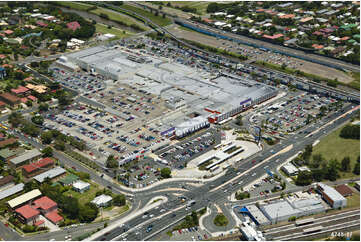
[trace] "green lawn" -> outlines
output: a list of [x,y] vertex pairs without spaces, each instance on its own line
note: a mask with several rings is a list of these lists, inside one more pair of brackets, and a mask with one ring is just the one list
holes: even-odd
[[347,208],[360,208],[360,194],[355,192],[352,196],[347,197]]
[[83,205],[90,201],[94,199],[97,192],[101,190],[97,184],[89,182],[91,185],[89,190],[85,192],[81,193],[75,191],[71,189],[68,191],[63,194],[65,195],[70,195],[78,199],[79,203]]
[[358,89],[356,90],[360,90],[360,73],[358,72],[352,72],[352,77],[355,79],[348,85],[351,86],[353,88]]
[[92,13],[98,15],[102,14],[106,14],[109,18],[109,19],[114,21],[121,22],[129,26],[130,25],[134,24],[138,25],[139,23],[131,18],[124,16],[121,15],[105,9],[103,8],[99,8],[99,7],[95,10],[89,11]]
[[328,135],[322,139],[320,141],[313,149],[312,155],[318,154],[322,154],[323,157],[327,160],[336,159],[340,162],[345,156],[349,156],[351,160],[351,172],[340,172],[341,178],[351,177],[352,176],[356,176],[352,172],[353,167],[356,162],[357,158],[360,154],[360,140],[346,139],[339,137],[340,132],[343,127],[342,127]]
[[97,23],[96,26],[96,31],[104,34],[109,33],[109,34],[113,34],[119,38],[125,38],[130,36],[134,33],[128,32],[130,31],[126,31],[124,32],[123,30],[116,28],[113,27],[110,29],[105,25]]
[[[177,7],[181,8],[182,7],[187,6],[191,8],[196,8],[197,12],[196,14],[197,14],[201,15],[206,14],[206,10],[208,6],[209,2],[190,1],[173,1],[171,2],[170,3],[172,8],[176,8]],[[163,6],[165,6],[166,7],[169,2],[170,1],[165,1]]]
[[78,2],[58,1],[57,0],[56,4],[66,7],[70,7],[70,8],[82,11],[85,11],[91,7],[93,6],[88,4]]
[[123,9],[129,10],[135,12],[140,15],[148,18],[155,23],[161,26],[164,26],[169,25],[172,23],[170,19],[166,17],[164,18],[159,14],[160,15],[156,16],[154,14],[149,11],[136,7],[126,4],[124,4],[120,7]]

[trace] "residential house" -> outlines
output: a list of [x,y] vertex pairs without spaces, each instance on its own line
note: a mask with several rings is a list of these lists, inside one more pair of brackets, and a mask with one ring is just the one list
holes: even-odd
[[33,177],[38,183],[42,183],[48,178],[52,180],[58,178],[59,178],[65,175],[66,174],[66,170],[61,167],[56,167],[54,168],[49,170],[38,175]]
[[28,151],[18,156],[11,159],[10,159],[8,163],[11,167],[16,168],[40,158],[42,154],[38,149],[33,149]]
[[24,153],[24,149],[20,148],[13,149],[5,148],[0,150],[0,160],[7,163],[9,162],[9,160],[19,155]]
[[112,197],[111,196],[102,194],[102,195],[96,197],[90,202],[94,204],[98,207],[106,207],[110,205],[112,201]]
[[11,186],[14,185],[14,177],[11,175],[7,175],[7,176],[0,178],[0,189],[2,190]]
[[33,200],[41,196],[41,193],[39,189],[35,189],[31,191],[21,195],[7,202],[7,203],[11,209],[15,209],[28,202],[29,201]]
[[32,225],[36,223],[38,221],[40,213],[38,210],[33,208],[29,205],[25,205],[21,207],[16,209],[15,211],[17,216],[22,223]]
[[54,161],[52,158],[46,157],[36,162],[29,164],[23,166],[22,169],[23,175],[28,178],[39,174],[50,169],[54,166]]
[[81,28],[80,24],[76,21],[72,22],[70,22],[66,24],[67,28],[72,30],[74,31],[78,29],[79,28]]
[[20,103],[20,98],[17,97],[9,93],[3,93],[1,94],[0,95],[0,100],[4,102],[12,107],[16,106],[17,105]]
[[10,138],[8,139],[7,139],[0,141],[0,148],[3,148],[10,145],[17,143],[18,140],[15,138]]
[[11,92],[16,95],[19,96],[23,96],[27,94],[27,92],[28,94],[30,90],[28,88],[21,86],[19,86],[15,89],[11,89]]
[[90,184],[86,182],[84,182],[80,180],[72,184],[73,190],[74,190],[80,193],[82,193],[90,189]]

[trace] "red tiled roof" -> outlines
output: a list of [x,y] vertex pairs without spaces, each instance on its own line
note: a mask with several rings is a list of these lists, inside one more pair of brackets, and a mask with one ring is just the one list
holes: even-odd
[[15,89],[11,89],[12,92],[16,94],[21,94],[26,92],[30,90],[29,89],[25,87],[21,86],[17,86],[19,87]]
[[0,107],[2,107],[6,105],[4,102],[0,101]]
[[54,163],[54,162],[51,158],[47,157],[45,158],[44,158],[36,162],[26,165],[23,166],[23,168],[27,173],[28,171],[28,173],[38,169]]
[[36,101],[37,99],[37,98],[31,95],[27,96],[27,98],[33,101]]
[[37,210],[28,205],[25,205],[15,210],[18,213],[23,217],[26,219],[27,219],[31,218],[40,214],[41,213]]
[[345,36],[343,37],[339,40],[344,41],[350,39],[350,37],[349,36]]
[[6,58],[6,55],[0,54],[0,59],[2,59]]
[[2,141],[0,141],[0,148],[4,147],[8,145],[13,144],[18,141],[16,140],[18,139],[12,138],[7,139]]
[[50,220],[50,221],[54,223],[58,223],[58,222],[63,220],[63,217],[58,214],[57,210],[55,210],[46,214],[45,215],[46,218]]
[[264,38],[271,39],[275,39],[279,38],[283,36],[283,34],[277,34],[272,36],[268,35],[263,35]]
[[76,21],[72,22],[67,23],[67,28],[72,29],[74,31],[77,29],[81,27],[79,23]]
[[31,76],[28,77],[24,79],[25,82],[28,81],[32,80],[34,78]]
[[25,97],[24,97],[20,99],[20,102],[25,103],[29,100]]
[[37,21],[36,24],[42,27],[46,27],[49,25],[41,21]]
[[279,17],[281,19],[286,19],[293,18],[296,16],[293,14],[286,14]]
[[58,204],[46,196],[44,196],[38,199],[33,202],[33,208],[45,210],[55,207]]
[[43,220],[39,220],[33,224],[36,226],[38,226],[44,224],[45,221]]
[[14,102],[19,102],[20,100],[19,98],[9,93],[2,93],[4,94],[0,94],[1,97],[11,102],[16,103]]
[[13,31],[11,30],[6,30],[2,32],[4,32],[4,33],[9,35],[13,33]]

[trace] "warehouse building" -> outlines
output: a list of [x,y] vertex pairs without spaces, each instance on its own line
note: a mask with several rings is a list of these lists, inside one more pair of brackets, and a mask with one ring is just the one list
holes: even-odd
[[325,208],[322,203],[321,199],[311,198],[307,198],[309,199],[304,199],[291,201],[290,199],[280,200],[267,204],[260,206],[260,209],[263,213],[273,224],[281,221],[285,221],[294,216],[297,217],[305,216],[319,213],[325,211]]
[[322,183],[318,183],[317,186],[317,190],[321,195],[324,200],[334,209],[346,207],[347,205],[347,199],[344,197],[332,187]]

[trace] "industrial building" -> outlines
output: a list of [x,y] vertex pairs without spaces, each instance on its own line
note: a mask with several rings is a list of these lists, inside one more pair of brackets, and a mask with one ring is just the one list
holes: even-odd
[[277,223],[281,221],[285,221],[294,216],[297,217],[305,216],[323,212],[326,210],[322,203],[321,199],[314,198],[291,200],[287,198],[283,200],[278,200],[274,202],[260,206],[260,209],[267,218],[273,223]]
[[270,220],[268,220],[266,216],[262,213],[258,207],[254,205],[248,205],[239,209],[239,213],[245,214],[249,216],[255,223],[257,225],[267,225],[271,224]]
[[335,209],[338,208],[342,208],[347,206],[347,199],[344,197],[332,187],[322,183],[318,183],[317,186],[317,190],[321,195],[324,200],[333,208]]
[[281,170],[287,174],[289,176],[293,176],[298,174],[299,171],[300,170],[296,167],[291,163],[287,163],[287,164],[281,167]]
[[255,224],[254,223],[250,221],[248,217],[246,217],[245,220],[240,227],[240,230],[244,239],[247,241],[266,241],[266,240],[261,231],[258,231]]

